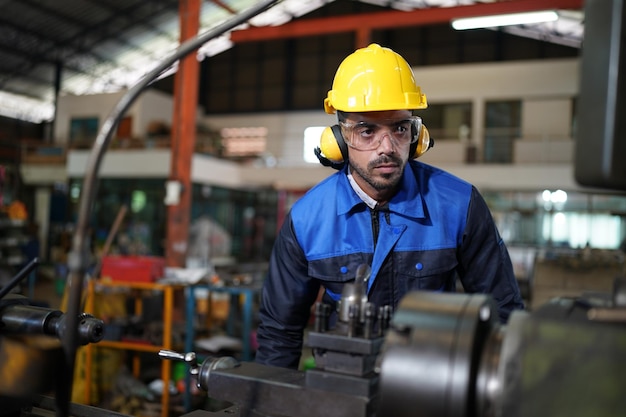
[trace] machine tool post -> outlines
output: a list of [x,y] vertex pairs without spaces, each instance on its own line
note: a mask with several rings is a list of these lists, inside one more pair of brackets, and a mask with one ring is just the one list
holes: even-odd
[[320,303],[316,303],[315,310],[315,316],[314,327],[316,332],[324,332],[328,330],[328,326],[329,312],[330,306],[327,304],[319,302]]
[[353,337],[357,336],[357,332],[359,327],[360,317],[360,304],[353,304],[349,306],[348,313],[348,332],[347,337]]
[[391,319],[391,308],[388,304],[384,306],[380,306],[378,310],[378,321],[379,325],[378,330],[378,337],[383,336],[385,332],[389,327],[389,323]]
[[367,339],[371,339],[374,333],[375,313],[375,305],[369,302],[365,304],[365,319],[363,328],[364,332],[363,337]]
[[199,367],[197,361],[197,356],[195,352],[181,353],[171,350],[161,349],[158,354],[160,358],[164,359],[173,360],[177,361],[184,362],[189,365],[189,371],[191,375],[198,375],[199,371]]

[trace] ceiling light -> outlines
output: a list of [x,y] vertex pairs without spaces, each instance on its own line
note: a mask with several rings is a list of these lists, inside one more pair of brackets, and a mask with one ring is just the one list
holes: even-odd
[[495,27],[500,26],[505,26],[546,22],[558,20],[558,14],[554,11],[541,11],[537,12],[519,13],[510,14],[506,14],[468,18],[456,19],[452,21],[452,27],[457,30]]
[[54,106],[52,103],[6,92],[0,91],[0,116],[27,121],[33,123],[39,123],[51,121],[54,117]]

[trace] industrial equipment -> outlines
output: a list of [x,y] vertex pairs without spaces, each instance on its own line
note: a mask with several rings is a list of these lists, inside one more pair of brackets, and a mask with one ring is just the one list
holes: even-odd
[[[33,305],[29,299],[19,294],[11,293],[12,289],[37,266],[39,260],[35,258],[12,278],[8,284],[0,290],[0,415],[12,415],[25,406],[30,406],[33,395],[54,391],[58,381],[58,375],[65,370],[62,340],[69,330],[69,319],[67,314],[59,310]],[[103,321],[81,312],[77,318],[77,342],[81,345],[99,342],[104,336],[104,325]]]
[[[315,353],[316,367],[306,372],[239,361],[231,357],[211,357],[198,364],[196,353],[159,352],[162,359],[182,361],[189,365],[190,376],[211,398],[227,402],[230,406],[218,411],[194,410],[183,417],[241,416],[258,417],[302,417],[445,416],[449,417],[552,416],[619,416],[626,407],[626,280],[617,278],[613,294],[586,294],[582,297],[556,299],[534,312],[515,311],[506,326],[499,323],[494,302],[489,295],[416,292],[407,294],[392,318],[387,307],[374,309],[361,294],[358,283],[346,286],[336,326],[328,327],[329,306],[316,304],[314,326],[308,334],[308,345]],[[44,416],[43,410],[54,410],[54,402],[44,397],[35,397],[23,410],[21,416]],[[70,404],[70,415],[78,417],[124,416],[93,407]],[[10,306],[0,309],[0,321],[5,322]],[[27,319],[29,329],[45,328]],[[42,316],[36,309],[35,322]]]
[[359,307],[348,307],[349,317],[342,318],[335,329],[326,329],[324,324],[327,308],[317,305],[315,329],[309,333],[309,346],[316,352],[317,368],[304,372],[239,361],[228,357],[209,358],[197,365],[195,353],[160,352],[162,358],[186,361],[198,385],[207,391],[209,397],[229,402],[233,406],[220,411],[195,410],[185,417],[220,416],[308,417],[325,416],[463,417],[506,416],[619,416],[626,408],[626,280],[616,280],[614,295],[589,294],[579,298],[555,299],[535,312],[515,311],[505,327],[498,322],[494,301],[488,296],[426,292],[413,292],[404,297],[383,338],[364,317],[357,320]]

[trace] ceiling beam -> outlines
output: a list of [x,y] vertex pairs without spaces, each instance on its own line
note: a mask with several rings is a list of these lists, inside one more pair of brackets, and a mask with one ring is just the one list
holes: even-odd
[[211,0],[212,3],[225,10],[232,15],[236,15],[237,13],[238,12],[231,7],[220,0]]
[[365,30],[385,29],[446,23],[453,19],[460,18],[501,14],[554,9],[565,9],[582,10],[584,0],[508,0],[491,3],[480,3],[451,7],[435,7],[418,9],[411,11],[401,11],[397,10],[298,20],[278,26],[268,26],[244,29],[231,32],[231,39],[234,43],[263,41],[310,36],[318,36],[355,31],[361,33]]

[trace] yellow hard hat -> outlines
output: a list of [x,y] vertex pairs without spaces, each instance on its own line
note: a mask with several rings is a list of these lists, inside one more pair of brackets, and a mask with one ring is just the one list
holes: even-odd
[[324,101],[324,107],[327,114],[334,114],[337,110],[347,112],[360,112],[394,110],[407,110],[422,109],[427,107],[427,100],[420,87],[416,83],[412,70],[404,58],[392,50],[376,44],[371,44],[367,47],[359,49],[344,59],[336,72],[332,87]]

